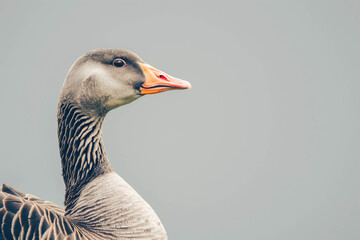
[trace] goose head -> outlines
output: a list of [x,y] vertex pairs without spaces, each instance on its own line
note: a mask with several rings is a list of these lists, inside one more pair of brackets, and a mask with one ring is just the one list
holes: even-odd
[[93,115],[104,115],[109,111],[120,106],[127,104],[147,94],[153,94],[170,90],[183,89],[188,89],[192,87],[189,82],[173,77],[157,69],[146,63],[134,53],[126,50],[118,49],[99,49],[87,53],[78,59],[73,65],[69,71],[61,91],[60,97],[60,101],[68,101],[81,107],[83,111]]

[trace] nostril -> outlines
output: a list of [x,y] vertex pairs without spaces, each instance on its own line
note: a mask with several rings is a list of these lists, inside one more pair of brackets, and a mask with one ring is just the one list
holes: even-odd
[[164,80],[168,80],[165,75],[159,75],[159,79],[160,78]]

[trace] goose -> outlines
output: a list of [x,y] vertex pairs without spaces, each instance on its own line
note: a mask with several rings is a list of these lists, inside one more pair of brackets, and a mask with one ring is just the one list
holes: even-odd
[[61,90],[58,106],[57,118],[58,122],[58,136],[63,178],[65,185],[65,195],[64,208],[30,194],[25,194],[4,184],[0,190],[0,239],[64,239],[68,240],[81,239],[95,240],[110,239],[167,239],[167,234],[162,223],[154,211],[133,188],[116,173],[109,163],[102,138],[102,129],[104,118],[109,111],[129,103],[145,95],[158,93],[170,90],[192,88],[189,82],[173,77],[149,65],[134,53],[126,50],[118,49],[98,49],[85,54],[75,61],[67,75]]

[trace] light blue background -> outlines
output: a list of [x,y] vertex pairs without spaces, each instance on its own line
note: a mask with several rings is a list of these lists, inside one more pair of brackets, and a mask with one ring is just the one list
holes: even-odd
[[122,48],[134,51],[150,64],[170,74],[190,81],[194,88],[190,91],[177,91],[146,97],[110,113],[105,121],[104,140],[109,158],[116,171],[125,179],[150,203],[162,220],[171,239],[322,240],[353,240],[360,239],[360,53],[360,1],[93,1],[8,1],[0,0],[0,74],[1,79],[0,94],[0,182],[62,205],[64,192],[57,143],[56,126],[56,111],[59,92],[68,69],[79,56],[90,50],[100,48]]

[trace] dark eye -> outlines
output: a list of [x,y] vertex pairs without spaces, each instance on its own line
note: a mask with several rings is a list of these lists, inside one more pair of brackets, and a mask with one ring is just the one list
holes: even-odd
[[123,59],[117,58],[119,59],[115,59],[113,62],[113,65],[116,67],[122,67],[126,65],[126,63]]

